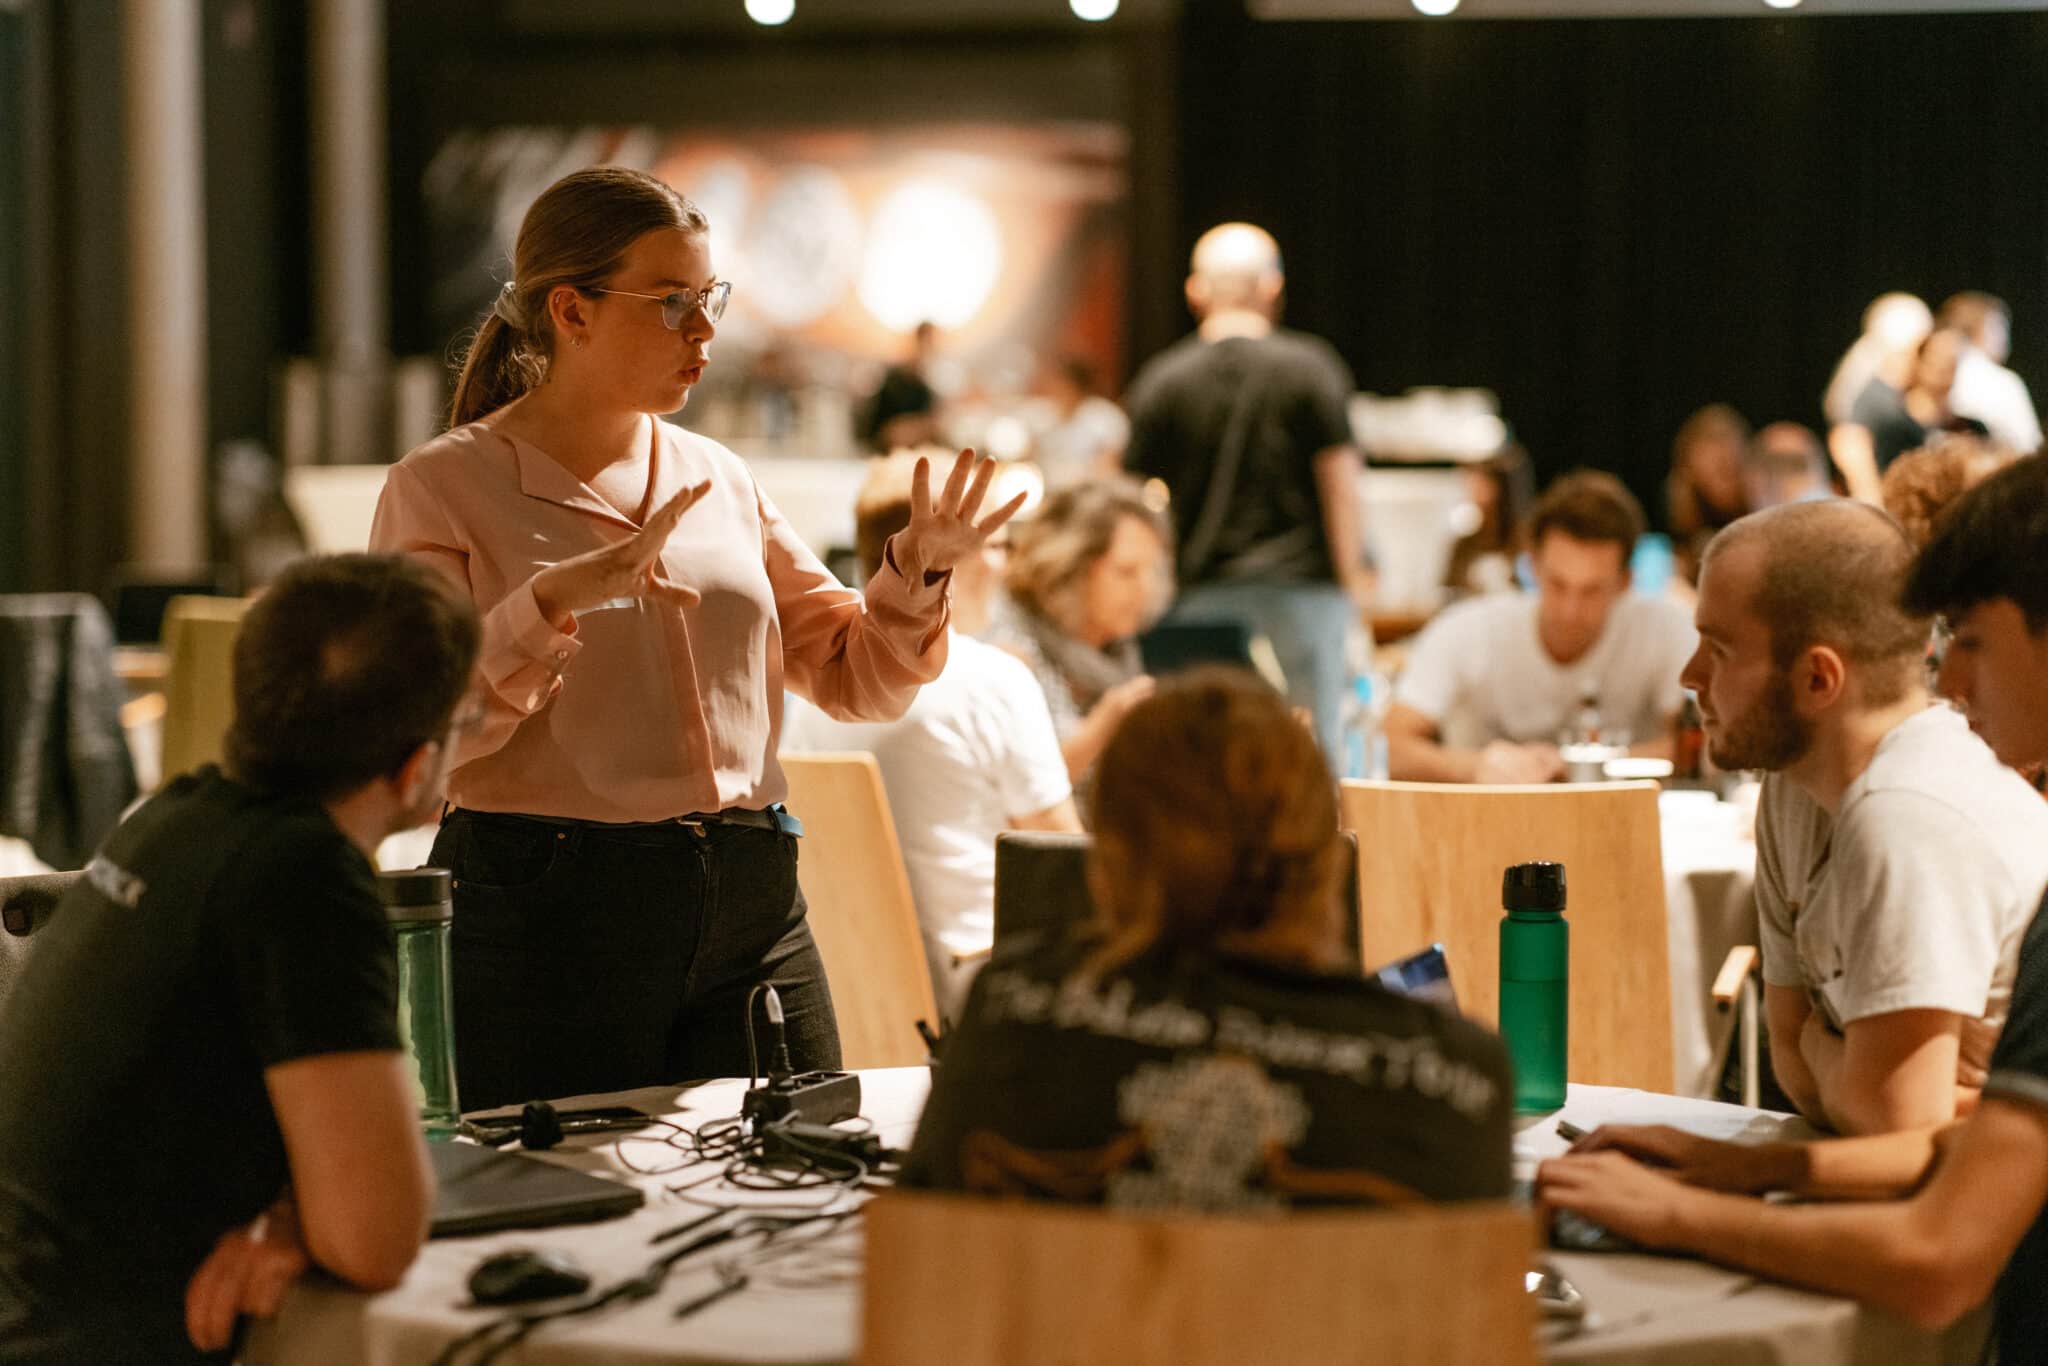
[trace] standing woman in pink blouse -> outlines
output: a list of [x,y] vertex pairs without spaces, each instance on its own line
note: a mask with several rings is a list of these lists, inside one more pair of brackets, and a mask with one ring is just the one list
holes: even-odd
[[732,451],[657,418],[685,406],[732,288],[714,274],[704,215],[668,185],[641,172],[604,166],[558,180],[528,210],[515,247],[514,276],[479,329],[461,371],[448,430],[393,466],[372,528],[372,547],[421,555],[468,590],[483,616],[488,716],[459,750],[432,862],[454,872],[454,998],[460,1095],[469,1108],[744,1072],[746,996],[757,983],[773,982],[782,997],[796,1067],[836,1067],[840,1057],[830,995],[796,881],[797,825],[780,809],[786,786],[775,756],[785,687],[845,720],[894,719],[946,662],[947,573],[1014,512],[1016,501],[976,521],[993,467],[963,452],[936,500],[921,462],[914,515],[863,594],[840,585],[793,532]]

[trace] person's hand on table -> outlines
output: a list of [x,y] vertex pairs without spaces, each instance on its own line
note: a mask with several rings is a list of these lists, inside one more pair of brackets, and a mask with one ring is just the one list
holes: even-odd
[[711,486],[708,479],[684,489],[655,512],[634,536],[541,569],[533,579],[533,593],[543,616],[562,630],[577,613],[621,597],[656,597],[679,606],[694,605],[702,596],[688,587],[667,582],[655,573],[662,551],[684,514],[705,496]]
[[240,1315],[267,1317],[276,1312],[286,1291],[307,1268],[310,1260],[301,1240],[295,1208],[287,1196],[248,1224],[224,1234],[188,1282],[186,1297],[186,1327],[189,1340],[201,1352],[223,1351],[230,1343]]
[[1476,783],[1502,785],[1540,784],[1553,781],[1563,773],[1563,758],[1555,745],[1542,743],[1518,744],[1506,741],[1495,741],[1485,746],[1479,753],[1474,778]]
[[1551,1211],[1568,1210],[1647,1249],[1671,1246],[1681,1238],[1684,1211],[1689,1202],[1711,1198],[1665,1174],[1650,1169],[1614,1150],[1574,1154],[1542,1162],[1538,1168],[1535,1187],[1540,1227],[1547,1227]]
[[1000,508],[976,521],[997,464],[969,449],[960,452],[936,504],[930,493],[930,461],[926,456],[917,459],[911,493],[911,521],[894,539],[893,558],[900,573],[913,584],[924,583],[949,571],[966,556],[975,552],[1021,508],[1028,494],[1021,492]]
[[1667,1170],[1672,1177],[1689,1185],[1740,1194],[1760,1194],[1789,1187],[1797,1178],[1797,1173],[1787,1169],[1787,1158],[1794,1150],[1787,1145],[1770,1144],[1748,1145],[1709,1139],[1677,1128],[1661,1125],[1604,1125],[1578,1140],[1570,1151],[1574,1157],[1606,1152],[1619,1153],[1644,1164]]

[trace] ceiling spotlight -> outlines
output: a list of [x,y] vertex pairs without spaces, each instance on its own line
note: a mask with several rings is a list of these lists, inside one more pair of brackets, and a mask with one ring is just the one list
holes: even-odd
[[1071,10],[1079,18],[1085,21],[1098,22],[1111,18],[1118,11],[1120,0],[1069,0]]
[[1460,0],[1412,0],[1414,8],[1425,16],[1442,17],[1453,13],[1458,7]]
[[1785,10],[1796,8],[1802,0],[1764,0],[1767,6],[1774,9]]
[[796,0],[745,0],[745,11],[755,23],[767,26],[778,26],[784,24],[793,16]]

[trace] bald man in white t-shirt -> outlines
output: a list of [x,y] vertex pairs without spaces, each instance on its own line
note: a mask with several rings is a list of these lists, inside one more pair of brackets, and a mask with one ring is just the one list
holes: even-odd
[[1589,697],[1596,701],[1605,730],[1629,733],[1633,753],[1662,757],[1669,753],[1669,723],[1681,700],[1680,672],[1695,645],[1693,626],[1677,604],[1630,593],[1629,558],[1645,522],[1639,505],[1618,480],[1601,472],[1581,471],[1562,477],[1540,499],[1530,520],[1538,591],[1486,595],[1451,607],[1424,630],[1410,654],[1385,721],[1390,777],[1416,782],[1541,783],[1558,778],[1563,766],[1557,742]]

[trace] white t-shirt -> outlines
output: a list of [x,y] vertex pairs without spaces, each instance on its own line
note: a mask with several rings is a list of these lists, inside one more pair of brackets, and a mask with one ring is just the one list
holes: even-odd
[[994,839],[1014,818],[1044,811],[1071,796],[1071,784],[1043,695],[1026,665],[1002,650],[955,632],[942,676],[922,688],[902,718],[885,724],[836,722],[807,702],[792,696],[784,721],[782,748],[790,752],[863,750],[876,756],[894,820],[926,943],[956,955],[986,951],[993,942]]
[[2042,430],[2026,383],[2015,373],[1972,346],[1960,354],[1949,398],[1950,407],[1958,415],[1983,422],[1992,437],[2022,455],[2033,454],[2042,444]]
[[1679,675],[1696,646],[1696,634],[1685,610],[1669,600],[1628,592],[1616,602],[1596,643],[1572,664],[1558,664],[1543,647],[1538,633],[1536,593],[1492,593],[1445,609],[1418,637],[1395,689],[1394,700],[1416,709],[1435,723],[1444,746],[1472,750],[1494,741],[1555,742],[1573,721],[1585,692],[1596,693],[1605,726],[1625,728],[1634,743],[1661,737],[1683,698]]
[[[1837,1029],[1863,1018],[1909,1009],[1939,1009],[2001,1025],[2005,1016],[2022,936],[2048,882],[2048,803],[1998,760],[1956,711],[1939,704],[1897,726],[1880,742],[1866,770],[1847,788],[1834,817],[1778,773],[1765,778],[1758,812],[1756,889],[1765,982],[1804,989]],[[1988,1057],[1964,1059],[1981,1069]]]

